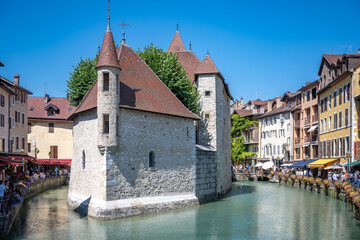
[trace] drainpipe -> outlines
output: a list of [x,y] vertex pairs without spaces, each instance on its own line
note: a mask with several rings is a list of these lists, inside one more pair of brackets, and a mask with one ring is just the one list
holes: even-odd
[[353,89],[353,74],[351,74],[350,79],[350,94],[349,98],[350,102],[350,135],[349,140],[351,144],[349,145],[350,147],[351,157],[350,161],[351,163],[354,156],[353,148],[354,142],[352,138],[354,125],[353,127],[353,93],[352,95]]
[[8,144],[7,152],[10,152],[10,133],[11,129],[10,131],[11,127],[11,96],[13,95],[9,94],[8,103],[8,137],[7,146]]

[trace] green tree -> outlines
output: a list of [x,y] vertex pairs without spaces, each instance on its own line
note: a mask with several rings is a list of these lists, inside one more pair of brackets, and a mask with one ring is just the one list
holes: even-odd
[[67,80],[67,91],[66,89],[67,98],[72,106],[78,106],[87,92],[91,87],[95,81],[97,77],[97,72],[95,68],[98,60],[99,55],[98,53],[94,59],[87,59],[89,58],[84,59],[80,58],[80,62],[74,67],[73,65],[74,70],[70,74],[69,80]]
[[231,131],[231,153],[233,161],[237,163],[244,160],[249,157],[256,155],[256,153],[250,152],[249,151],[248,146],[244,144],[244,140],[243,132],[245,129],[255,125],[258,124],[258,121],[248,118],[240,117],[239,115],[235,114],[231,117],[232,122]]
[[137,53],[143,60],[152,70],[164,83],[184,105],[186,107],[195,114],[199,114],[201,107],[199,99],[200,97],[197,89],[193,86],[188,78],[183,66],[179,64],[177,54],[165,52],[152,44],[146,47],[141,51],[140,49]]

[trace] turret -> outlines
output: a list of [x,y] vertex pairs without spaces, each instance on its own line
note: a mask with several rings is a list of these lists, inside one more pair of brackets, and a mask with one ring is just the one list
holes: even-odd
[[98,134],[97,142],[100,149],[116,146],[118,143],[117,139],[118,137],[118,121],[120,97],[120,81],[119,83],[120,66],[118,61],[112,33],[110,29],[110,18],[108,15],[108,26],[103,40],[98,63],[96,67],[97,73],[98,88],[97,97]]

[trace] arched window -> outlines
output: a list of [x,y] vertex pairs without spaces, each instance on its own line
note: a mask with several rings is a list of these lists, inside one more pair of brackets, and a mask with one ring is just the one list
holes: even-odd
[[155,155],[154,151],[151,151],[149,154],[149,168],[155,168]]
[[85,163],[86,159],[85,152],[83,149],[82,154],[82,169],[85,169]]

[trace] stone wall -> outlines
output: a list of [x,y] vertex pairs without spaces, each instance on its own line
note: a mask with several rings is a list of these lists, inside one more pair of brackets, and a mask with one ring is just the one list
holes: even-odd
[[106,175],[106,161],[105,159],[106,155],[101,155],[97,146],[97,111],[95,109],[80,115],[74,119],[73,136],[73,153],[71,175],[69,187],[69,196],[74,195],[80,195],[79,198],[86,199],[90,198],[101,200],[106,200],[106,191],[105,187]]
[[216,198],[216,173],[217,169],[216,158],[216,151],[210,149],[206,149],[202,146],[198,146],[196,150],[196,169],[195,194],[198,198],[200,203],[210,201]]
[[231,175],[232,177],[231,166],[231,134],[230,111],[230,99],[227,95],[225,89],[223,81],[217,74],[216,77],[216,136],[217,136],[216,143],[217,147],[216,148],[217,152],[216,156],[217,160],[217,192],[222,195],[230,191],[232,184]]
[[[119,143],[118,147],[110,150],[106,157],[107,166],[106,181],[106,188],[107,200],[113,200],[151,196],[173,195],[189,193],[194,194],[195,190],[194,184],[195,178],[195,130],[193,120],[184,118],[146,112],[121,108],[119,116],[119,127],[118,129]],[[155,167],[150,167],[149,162],[150,152],[154,154]]]

